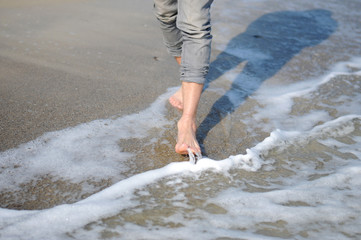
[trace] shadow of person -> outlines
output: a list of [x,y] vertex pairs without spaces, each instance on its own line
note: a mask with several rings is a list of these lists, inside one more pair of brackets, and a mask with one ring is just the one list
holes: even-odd
[[225,117],[233,112],[244,102],[246,98],[257,90],[263,82],[274,75],[289,61],[304,48],[317,45],[327,38],[334,32],[337,27],[337,22],[331,18],[331,12],[326,10],[316,9],[317,10],[299,11],[283,11],[266,14],[256,20],[249,25],[246,31],[231,39],[226,48],[211,64],[204,90],[208,87],[211,82],[217,79],[228,71],[236,67],[242,62],[246,63],[241,73],[234,79],[229,90],[213,104],[209,113],[201,123],[198,128],[197,133],[197,138],[205,155],[204,141],[210,130],[218,124]]

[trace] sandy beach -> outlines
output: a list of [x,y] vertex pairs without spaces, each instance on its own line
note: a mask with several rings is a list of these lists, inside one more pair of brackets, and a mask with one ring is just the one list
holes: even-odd
[[16,1],[6,1],[0,2],[0,130],[0,151],[12,148],[36,138],[46,132],[57,130],[93,120],[133,113],[145,108],[169,87],[178,85],[178,69],[163,47],[161,34],[152,12],[152,2],[144,4],[144,1],[114,1],[104,4],[97,1],[40,1],[36,0]]
[[153,2],[145,0],[1,0],[0,8],[0,239],[48,240],[83,239],[356,239],[360,237],[361,211],[359,200],[361,196],[361,56],[360,1],[318,0],[291,1],[273,0],[233,0],[215,1],[212,6],[212,52],[210,69],[200,102],[197,135],[204,157],[195,165],[188,162],[188,157],[175,154],[176,125],[181,113],[170,107],[167,100],[180,86],[178,65],[163,46],[162,35],[152,11]]

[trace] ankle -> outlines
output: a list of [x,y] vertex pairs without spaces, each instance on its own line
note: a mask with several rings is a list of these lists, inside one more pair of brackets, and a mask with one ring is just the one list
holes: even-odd
[[177,126],[178,124],[178,128],[182,128],[182,129],[186,128],[190,128],[194,130],[196,129],[196,121],[195,117],[186,115],[184,116],[182,116],[179,120]]
[[192,114],[183,113],[179,121],[186,122],[194,122],[196,121],[196,117]]

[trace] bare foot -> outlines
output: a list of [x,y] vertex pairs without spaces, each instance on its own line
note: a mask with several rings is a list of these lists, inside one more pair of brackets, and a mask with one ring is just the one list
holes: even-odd
[[182,89],[181,87],[178,91],[169,98],[169,103],[175,108],[181,111],[183,110],[183,100]]
[[196,139],[196,128],[195,119],[189,117],[185,117],[183,116],[178,122],[178,138],[177,143],[175,147],[175,151],[180,154],[188,154],[188,147],[194,154],[198,153],[201,153],[201,150],[197,140]]

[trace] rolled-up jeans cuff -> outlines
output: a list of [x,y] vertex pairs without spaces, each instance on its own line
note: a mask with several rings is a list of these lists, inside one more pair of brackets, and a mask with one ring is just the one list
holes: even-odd
[[183,82],[192,82],[200,84],[204,84],[206,80],[206,76],[208,72],[209,67],[204,67],[200,69],[189,69],[185,70],[184,68],[181,68],[181,73],[180,80]]
[[187,82],[200,84],[204,85],[205,81],[205,79],[203,78],[188,78],[186,79],[181,79],[182,82]]
[[168,46],[167,45],[167,50],[170,55],[174,57],[181,57],[182,52],[182,48],[175,49]]

